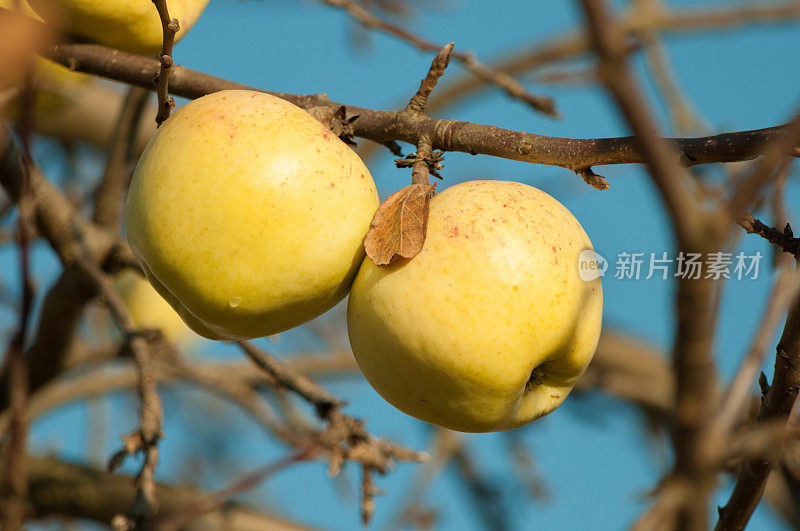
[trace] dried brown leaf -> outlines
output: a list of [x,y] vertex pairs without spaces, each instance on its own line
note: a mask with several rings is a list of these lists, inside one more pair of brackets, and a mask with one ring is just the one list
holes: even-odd
[[430,200],[435,193],[435,185],[425,184],[412,184],[389,196],[379,207],[375,214],[370,228],[365,238],[364,245],[367,255],[377,265],[386,265],[401,259],[412,258],[421,251],[426,237]]

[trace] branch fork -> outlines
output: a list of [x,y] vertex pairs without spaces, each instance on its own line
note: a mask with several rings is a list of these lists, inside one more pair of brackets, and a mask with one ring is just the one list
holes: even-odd
[[317,106],[307,109],[307,112],[329,129],[334,134],[347,145],[356,148],[357,144],[354,140],[354,129],[353,124],[359,118],[358,114],[351,115],[348,119],[345,105],[340,105],[338,108],[329,106]]
[[401,159],[395,159],[395,164],[397,168],[412,168],[412,183],[419,184],[428,184],[428,174],[432,175],[438,179],[443,180],[443,176],[438,172],[444,168],[442,162],[445,158],[443,151],[431,151],[431,143],[426,137],[420,140],[418,147],[418,151],[410,154]]

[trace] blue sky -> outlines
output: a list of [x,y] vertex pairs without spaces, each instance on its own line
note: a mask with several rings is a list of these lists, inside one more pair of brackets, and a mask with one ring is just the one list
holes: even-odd
[[[389,37],[372,33],[366,49],[352,46],[351,21],[340,12],[311,0],[299,2],[212,0],[207,11],[175,51],[176,63],[262,88],[293,93],[326,92],[334,101],[381,109],[395,108],[409,100],[430,64],[431,57]],[[664,461],[648,442],[639,413],[610,399],[597,396],[589,400],[569,400],[552,415],[524,429],[522,436],[537,460],[537,468],[553,494],[548,503],[532,503],[513,476],[502,437],[495,434],[467,436],[480,469],[511,494],[510,517],[516,529],[617,529],[630,523],[644,509],[643,496],[663,473]],[[795,22],[697,35],[678,35],[666,38],[667,50],[679,84],[714,132],[764,127],[785,121],[800,103],[800,70],[789,67],[800,44],[800,28]],[[564,203],[578,218],[601,254],[612,259],[621,252],[671,252],[671,235],[656,192],[641,166],[599,168],[612,185],[607,192],[594,191],[568,170],[448,152],[441,188],[472,179],[514,180],[540,187]],[[485,61],[514,49],[568,34],[581,21],[575,2],[509,0],[501,4],[474,0],[423,2],[412,24],[414,31],[440,43],[455,41],[457,49],[473,50]],[[188,445],[206,451],[219,445],[232,451],[234,458],[203,474],[204,487],[215,490],[235,475],[280,457],[286,451],[233,408],[212,405],[236,431],[221,433],[188,413],[200,394],[182,387],[166,392],[166,429],[160,473],[165,480],[185,477],[178,465]],[[530,89],[555,97],[563,118],[555,122],[491,89],[446,110],[443,116],[543,134],[574,137],[618,136],[628,132],[605,93],[595,86],[540,85],[528,77]],[[358,470],[347,470],[348,490],[326,476],[323,464],[310,462],[284,472],[241,499],[276,508],[305,523],[327,529],[354,529],[359,525],[356,492]],[[673,283],[661,280],[620,280],[604,279],[605,324],[632,333],[668,351],[671,339]],[[764,272],[755,280],[730,281],[724,291],[715,353],[724,378],[733,374],[752,335],[771,281]],[[431,430],[387,405],[360,377],[327,382],[328,389],[349,401],[347,412],[366,418],[371,432],[420,448],[425,446]],[[88,407],[82,403],[44,417],[33,429],[32,448],[85,460]],[[480,528],[480,523],[452,470],[439,477],[427,498],[439,511],[439,527],[447,530]],[[387,494],[377,499],[376,529],[390,522],[415,470],[415,465],[402,464],[378,483]],[[118,435],[135,425],[136,404],[132,397],[118,396],[108,406],[107,453],[118,443]],[[368,163],[383,198],[406,184],[409,172],[395,169],[390,154],[382,153]],[[311,333],[301,328],[284,334],[277,345],[264,344],[276,352],[318,347]],[[37,253],[37,274],[42,287],[53,280],[55,271],[53,256],[44,249]],[[638,57],[634,62],[667,134],[668,118]],[[775,529],[781,522],[762,506],[754,516],[750,529]],[[743,238],[743,251],[768,255],[767,246],[753,237]],[[726,6],[729,2],[673,1],[673,7]],[[232,358],[238,355],[232,347],[207,345],[203,349]],[[790,206],[800,198],[798,186],[792,180],[787,191]],[[444,80],[463,74],[463,69],[453,63]],[[723,487],[716,502],[722,503],[728,491]]]

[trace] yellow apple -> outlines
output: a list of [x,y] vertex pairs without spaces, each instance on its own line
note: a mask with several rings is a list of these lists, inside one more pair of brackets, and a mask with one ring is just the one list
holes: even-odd
[[348,333],[353,352],[366,379],[383,398],[406,414],[442,427],[465,432],[500,431],[519,427],[558,408],[592,359],[600,333],[602,310],[602,291],[599,278],[585,282],[579,275],[579,255],[592,247],[589,239],[576,218],[562,204],[538,189],[518,183],[498,181],[474,181],[453,186],[431,199],[427,238],[420,253],[412,259],[380,267],[366,258],[353,285],[348,306]]
[[346,295],[365,253],[361,244],[379,202],[372,176],[357,155],[331,132],[302,109],[284,100],[258,92],[237,90],[219,92],[197,99],[178,110],[159,128],[142,155],[133,178],[126,205],[127,238],[151,283],[197,333],[212,339],[243,339],[272,335],[308,321],[332,307]]
[[146,279],[131,271],[126,271],[116,276],[115,284],[137,328],[159,328],[168,340],[179,345],[186,345],[198,337],[186,325],[176,312],[154,289]]
[[[29,0],[30,5],[46,21],[66,31],[105,45],[134,53],[145,54],[155,54],[161,50],[163,36],[161,23],[155,6],[151,0]],[[197,20],[207,5],[208,0],[168,0],[169,17],[178,19],[181,29],[176,35],[176,40],[182,38]]]

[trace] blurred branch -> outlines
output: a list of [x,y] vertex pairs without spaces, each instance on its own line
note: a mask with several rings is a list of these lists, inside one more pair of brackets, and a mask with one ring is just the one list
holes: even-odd
[[599,56],[599,74],[608,90],[612,94],[646,157],[645,164],[661,194],[680,242],[686,242],[698,229],[698,210],[690,190],[691,182],[685,172],[676,163],[674,155],[670,153],[670,146],[657,137],[658,126],[648,109],[635,80],[625,64],[625,43],[623,35],[616,23],[605,10],[602,2],[582,1],[594,44]]
[[[789,214],[787,213],[786,196],[786,185],[790,172],[791,166],[787,166],[784,171],[779,174],[773,184],[769,196],[769,207],[773,225],[776,227],[784,226],[784,233],[791,228],[789,222]],[[777,249],[773,247],[771,263],[774,269],[784,267],[790,263],[791,257],[786,255],[782,249]]]
[[604,329],[597,347],[593,360],[582,377],[576,383],[575,392],[584,392],[592,390],[599,390],[642,408],[644,412],[664,422],[673,414],[675,389],[674,373],[662,353],[650,345],[617,331]]
[[785,419],[764,420],[744,426],[730,434],[728,443],[711,452],[712,458],[721,469],[734,463],[739,464],[744,460],[753,459],[765,459],[774,462],[783,458],[790,444],[796,444],[800,439],[800,429],[788,427]]
[[738,224],[749,234],[756,234],[773,244],[783,252],[788,253],[794,256],[796,260],[800,260],[800,238],[795,238],[792,231],[791,226],[787,223],[783,231],[777,229],[769,226],[756,219],[749,213],[745,212],[738,220]]
[[658,496],[655,502],[631,527],[631,531],[665,531],[678,528],[678,515],[682,507],[687,504],[692,493],[692,487],[686,479],[676,476],[669,476],[656,488],[654,494]]
[[[60,517],[88,519],[106,525],[118,514],[123,513],[129,508],[136,496],[131,476],[109,473],[83,466],[65,463],[52,458],[32,457],[30,461],[30,474],[29,478],[30,498],[29,516],[33,518]],[[184,529],[202,531],[218,529],[234,529],[238,531],[253,531],[267,529],[279,531],[301,531],[309,529],[289,520],[254,510],[233,501],[204,514],[198,514],[188,522]],[[188,504],[201,497],[203,493],[193,488],[158,484],[160,514],[167,515],[183,510]]]
[[781,174],[787,171],[797,154],[797,144],[800,140],[800,112],[797,112],[785,127],[783,132],[772,141],[764,152],[762,157],[754,163],[752,170],[749,175],[739,181],[734,189],[728,205],[728,211],[735,221],[747,208],[761,197],[762,189],[769,183],[779,178]]
[[[134,367],[119,367],[102,365],[73,375],[66,374],[42,387],[33,394],[26,412],[31,420],[56,408],[78,400],[91,399],[122,390],[129,390],[135,386],[138,378]],[[220,392],[227,397],[243,397],[240,393],[232,391],[231,386],[243,385],[254,391],[261,387],[274,385],[274,379],[249,363],[212,362],[198,363],[186,363],[169,355],[156,356],[155,382],[161,384],[177,380],[182,380]],[[351,354],[335,352],[328,356],[301,356],[285,361],[293,370],[317,377],[356,374],[357,367]],[[9,419],[6,411],[0,414],[0,429],[5,428]],[[261,415],[254,415],[251,407],[244,407],[247,412],[262,421]],[[241,399],[240,405],[250,401]]]
[[[37,133],[72,142],[85,142],[102,149],[107,149],[117,134],[120,114],[126,94],[121,88],[96,79],[88,79],[80,83],[57,82],[47,79],[39,80],[42,90],[52,94],[62,102],[58,112],[41,113],[37,114]],[[136,136],[131,139],[131,153],[136,156],[142,151],[155,130],[155,122],[152,118],[157,112],[157,104],[148,98],[138,124]]]
[[[30,390],[35,390],[62,372],[83,310],[97,294],[95,286],[76,265],[77,259],[88,254],[98,265],[112,272],[123,266],[139,267],[125,241],[115,234],[109,233],[85,220],[69,200],[40,174],[37,168],[31,167],[30,188],[35,208],[32,216],[40,235],[46,239],[62,261],[64,268],[61,276],[46,295],[33,341],[26,353],[30,368]],[[7,136],[0,135],[0,182],[13,202],[19,202],[23,177],[18,150]],[[0,376],[0,410],[7,408],[8,373],[4,370]]]
[[270,477],[291,465],[304,460],[311,451],[303,450],[289,455],[275,462],[262,467],[241,477],[222,490],[204,495],[200,495],[194,500],[171,514],[158,518],[152,527],[153,531],[175,531],[186,528],[186,524],[194,520],[200,515],[219,510],[235,496],[253,489]]
[[434,528],[431,521],[434,509],[427,506],[430,489],[435,481],[451,461],[455,450],[462,442],[462,434],[441,428],[434,428],[431,432],[433,436],[429,445],[431,458],[417,469],[413,479],[409,483],[397,513],[390,521],[387,529],[402,529],[409,525],[419,528],[421,523],[425,523],[424,527]]
[[[620,332],[606,329],[602,334],[592,363],[576,385],[575,392],[598,390],[639,406],[648,413],[665,420],[671,413],[674,402],[674,379],[672,371],[663,354],[651,346]],[[31,396],[28,415],[33,419],[55,408],[77,400],[96,398],[109,393],[132,388],[136,382],[136,371],[130,367],[119,367],[115,364],[101,364],[95,368],[68,373],[41,388]],[[161,353],[156,359],[156,380],[160,385],[177,379],[225,391],[228,386],[218,382],[231,382],[255,388],[275,385],[275,379],[251,363],[229,362],[216,362],[188,363]],[[282,362],[294,372],[299,372],[316,379],[358,374],[358,368],[348,348],[324,354],[318,353],[297,354]],[[0,430],[8,420],[4,413],[0,418]],[[104,353],[93,358],[104,358],[109,355]],[[110,353],[120,350],[111,348]]]
[[[454,51],[452,57],[483,82],[494,85],[503,90],[508,96],[522,101],[538,111],[550,116],[558,117],[552,98],[532,94],[517,80],[505,73],[495,70],[480,62],[472,52],[464,52]],[[382,31],[398,38],[416,47],[421,51],[438,52],[443,46],[434,42],[428,41],[397,25],[383,20],[369,12],[353,0],[320,0],[325,4],[342,9],[352,17],[366,27]]]
[[[644,51],[650,71],[657,87],[665,103],[671,119],[674,131],[679,135],[683,135],[698,131],[699,120],[677,82],[662,39],[653,25],[646,25],[638,31],[638,35],[644,42]],[[657,17],[662,13],[667,12],[667,8],[662,0],[637,0],[632,3],[629,17],[635,20],[650,20]]]
[[144,109],[150,93],[138,87],[129,87],[120,111],[118,121],[113,133],[108,150],[108,157],[101,182],[96,191],[93,221],[100,226],[110,231],[115,230],[121,225],[124,198],[127,191],[132,173],[131,164],[131,159],[139,154],[133,150],[133,145],[136,138]]
[[[709,278],[680,277],[677,286],[677,328],[674,341],[673,362],[676,383],[675,408],[672,425],[672,439],[675,452],[675,463],[672,481],[689,489],[689,494],[680,498],[682,503],[676,507],[675,521],[678,529],[695,530],[706,529],[708,518],[708,500],[715,484],[715,470],[707,465],[704,449],[704,429],[711,415],[715,396],[716,370],[711,348],[715,325],[713,307],[715,282]],[[602,0],[582,0],[588,28],[599,57],[599,74],[647,156],[647,167],[661,195],[671,219],[680,252],[705,254],[720,249],[725,233],[716,215],[704,211],[691,193],[692,183],[685,171],[676,165],[669,153],[670,147],[656,137],[658,128],[634,79],[625,62],[625,34],[623,28],[615,21]],[[642,520],[647,521],[667,502],[658,501]]]
[[550,501],[552,497],[552,493],[545,479],[537,469],[536,462],[532,453],[523,437],[524,430],[512,430],[505,433],[504,437],[510,461],[513,467],[514,472],[532,500],[543,503]]
[[470,504],[480,517],[486,529],[494,531],[502,531],[512,528],[509,516],[510,512],[503,502],[502,494],[498,486],[489,478],[484,475],[478,467],[476,461],[469,452],[469,447],[462,438],[461,443],[456,446],[452,458],[452,462],[462,479],[461,484],[466,490],[470,499]]
[[[747,24],[764,24],[785,23],[800,17],[800,4],[795,0],[773,3],[754,2],[707,9],[686,9],[678,11],[663,10],[651,12],[646,19],[633,11],[618,22],[629,38],[636,38],[643,30],[661,35],[681,33],[728,30],[732,27]],[[535,43],[528,49],[520,52],[516,46],[506,59],[490,62],[497,71],[510,75],[518,75],[553,63],[583,56],[591,51],[592,44],[587,32],[580,33],[544,43]],[[429,112],[438,112],[469,95],[487,87],[482,80],[469,76],[446,83],[432,100],[429,108]]]
[[[788,452],[789,456],[784,458],[783,462],[774,468],[768,477],[764,495],[770,504],[784,519],[792,529],[800,529],[800,483],[800,476],[796,467],[797,462],[796,458],[799,445],[795,444]],[[790,466],[794,461],[795,467]]]

